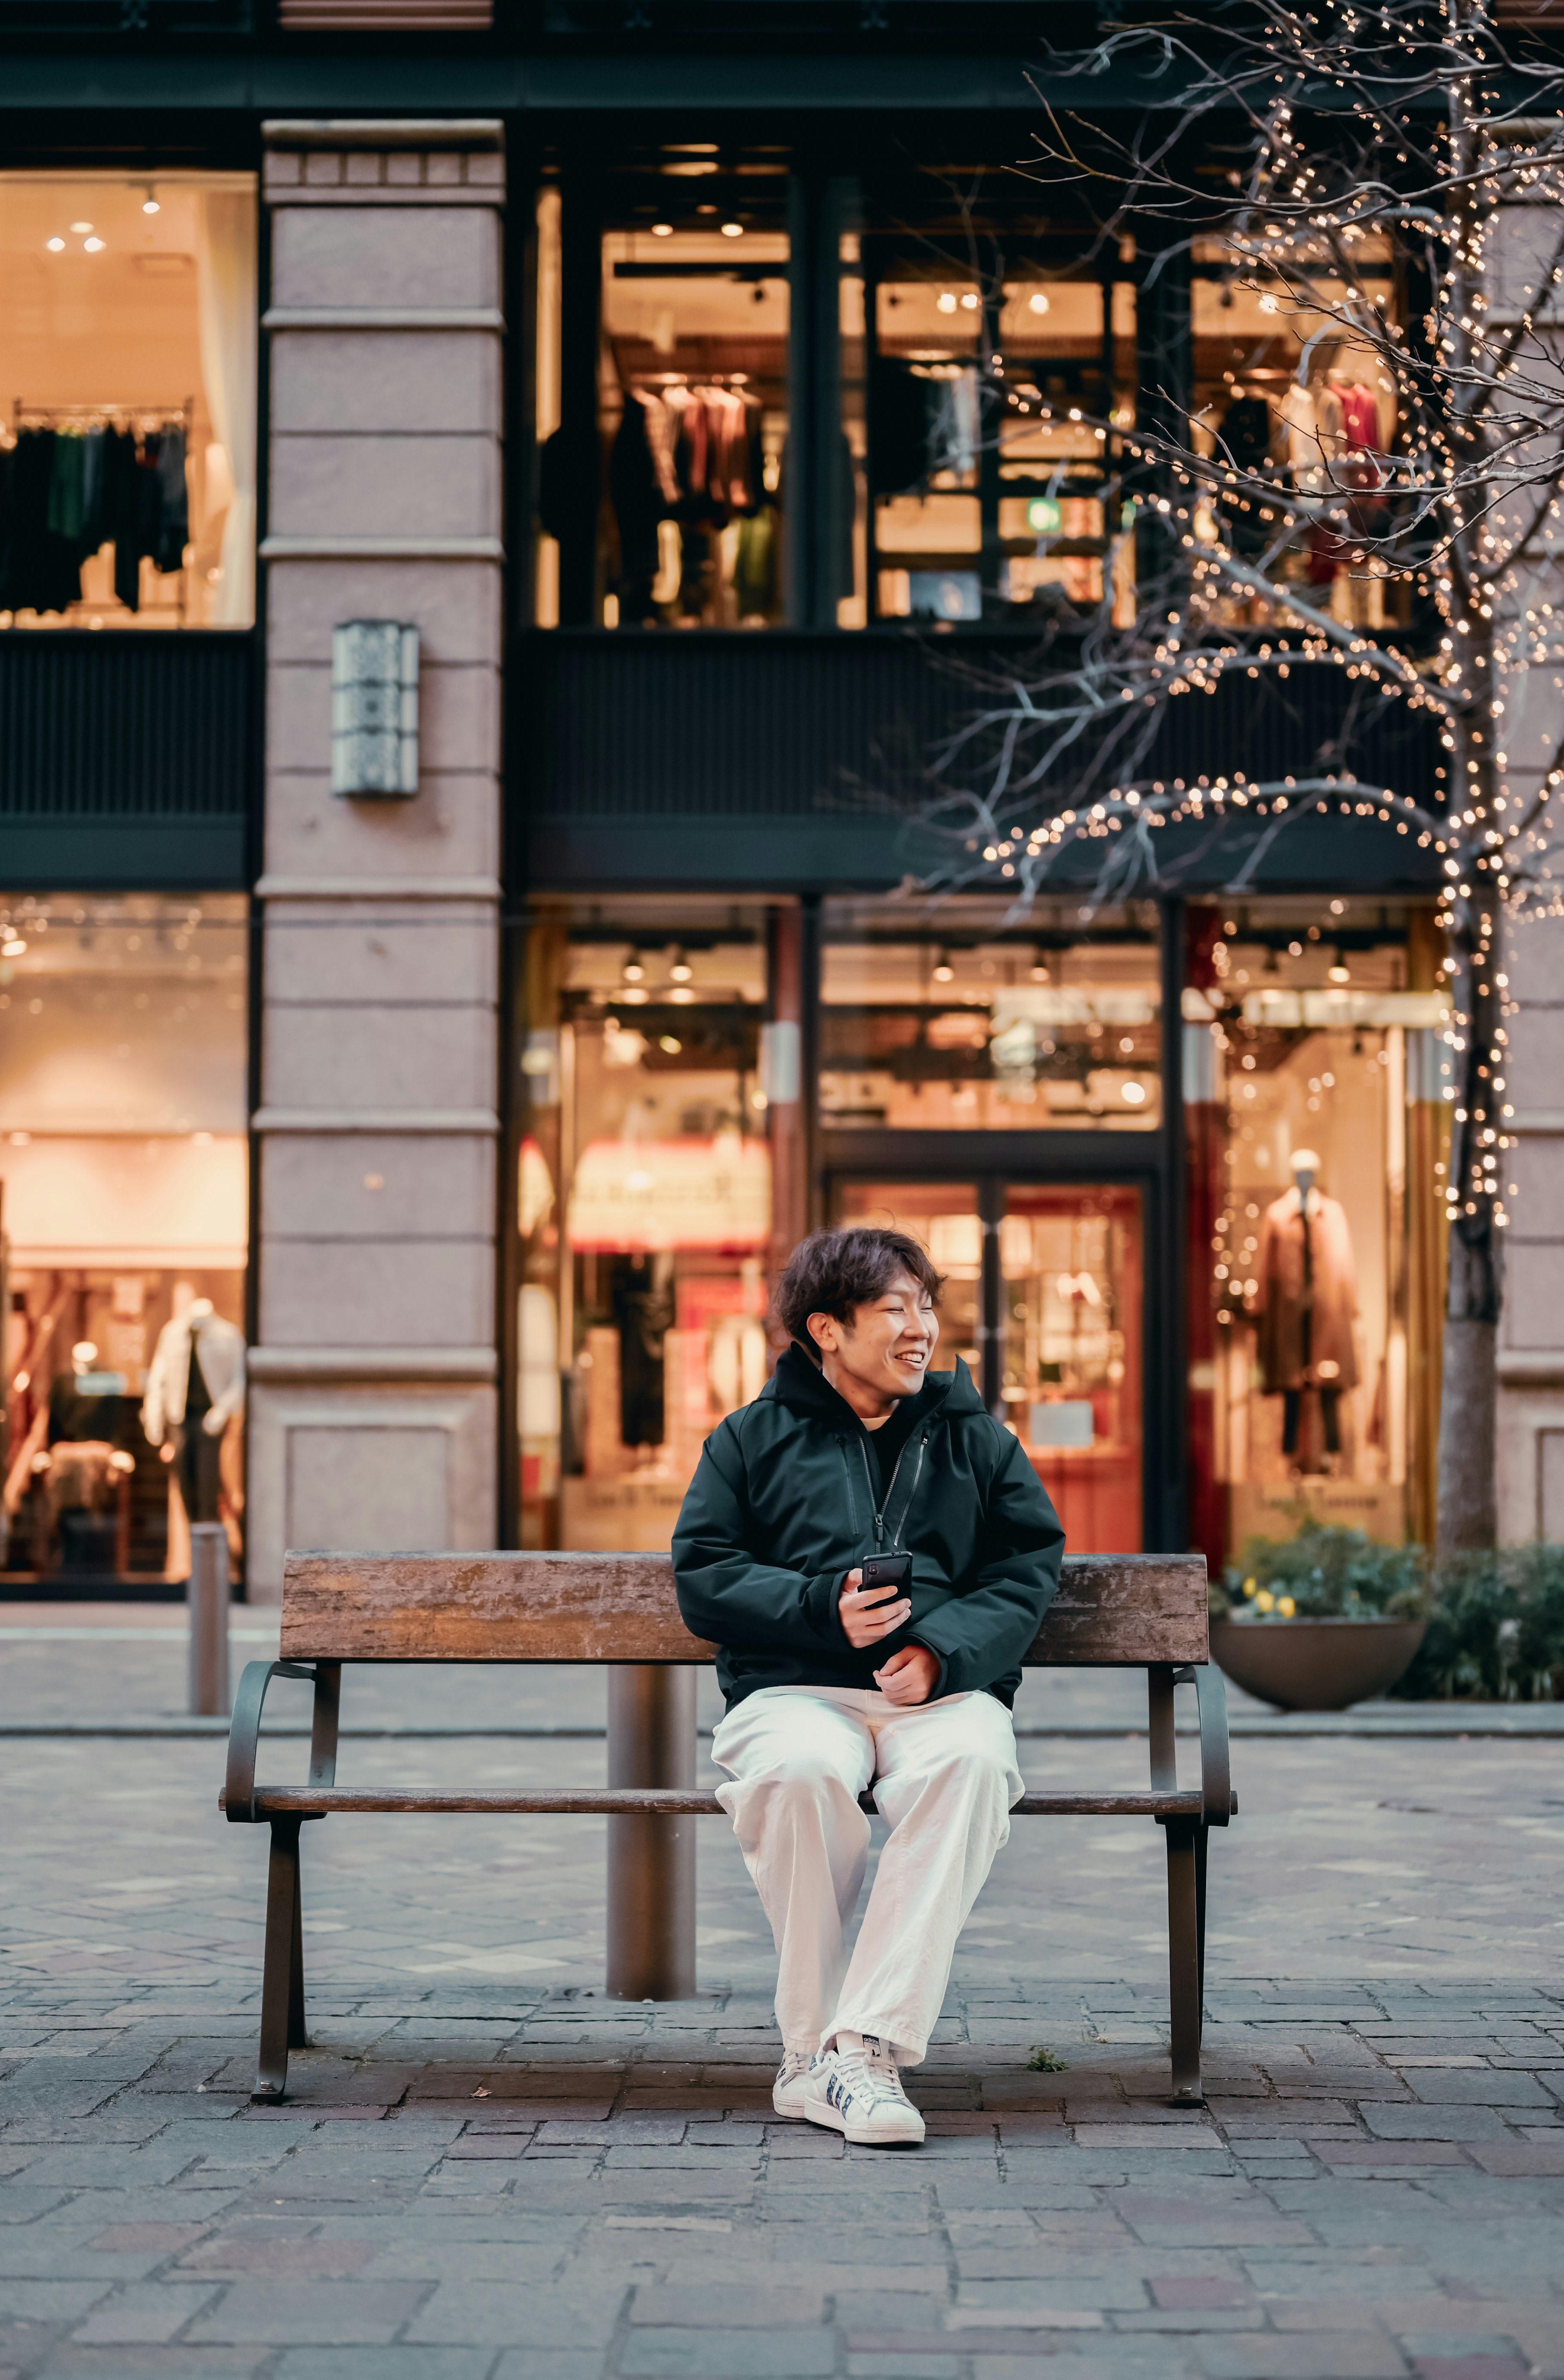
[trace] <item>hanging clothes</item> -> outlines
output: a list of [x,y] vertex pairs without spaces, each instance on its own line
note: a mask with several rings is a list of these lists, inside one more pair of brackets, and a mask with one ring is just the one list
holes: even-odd
[[175,574],[184,567],[184,551],[189,536],[187,471],[187,440],[183,426],[168,426],[158,436],[155,467],[157,485],[157,528],[152,557],[160,573]]
[[23,426],[8,456],[4,536],[0,548],[0,609],[44,613],[63,611],[80,598],[80,538],[70,539],[50,526],[57,434],[51,429]]
[[734,573],[734,587],[740,619],[774,616],[780,606],[781,526],[776,508],[765,504],[758,512],[739,523],[737,551]]

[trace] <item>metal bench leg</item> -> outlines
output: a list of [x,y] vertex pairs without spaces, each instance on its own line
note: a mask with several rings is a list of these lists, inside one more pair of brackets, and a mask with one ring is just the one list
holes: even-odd
[[1199,1998],[1198,2006],[1203,2030],[1206,1961],[1207,1861],[1210,1828],[1203,1822],[1197,1828],[1194,1846]]
[[1197,1819],[1179,1817],[1162,1821],[1167,1838],[1169,1919],[1170,2034],[1172,2099],[1179,2104],[1203,2104],[1204,2095],[1201,2073],[1201,1911],[1200,1873],[1204,1865],[1201,1825]]
[[285,2096],[290,2050],[307,2046],[303,1972],[299,1850],[300,1818],[288,1816],[272,1818],[259,2062],[253,2099],[274,2100]]

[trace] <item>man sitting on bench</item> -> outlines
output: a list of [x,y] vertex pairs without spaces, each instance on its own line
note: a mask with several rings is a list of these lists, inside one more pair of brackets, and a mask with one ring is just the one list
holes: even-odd
[[[919,2143],[925,2128],[896,2071],[921,2061],[942,2004],[958,1935],[1009,1829],[1009,1811],[1024,1791],[1010,1712],[1026,1653],[1057,1587],[1064,1532],[1017,1438],[989,1417],[964,1366],[932,1374],[941,1280],[918,1243],[896,1231],[855,1228],[817,1233],[796,1248],[777,1288],[776,1309],[793,1342],[758,1400],[725,1419],[707,1442],[673,1539],[679,1608],[690,1631],[719,1646],[717,1671],[728,1706],[712,1754],[732,1779],[718,1789],[770,1921],[781,1961],[776,2008],[784,2052],[773,2106],[868,2144]],[[865,1876],[870,1828],[857,1799],[869,1785],[891,1829],[851,1961],[843,1938]],[[888,1583],[864,1576],[867,1561],[900,1556]]]

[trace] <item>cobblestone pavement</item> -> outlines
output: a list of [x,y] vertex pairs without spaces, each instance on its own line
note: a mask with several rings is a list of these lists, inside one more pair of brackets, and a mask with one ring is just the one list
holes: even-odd
[[[1163,1886],[1156,1830],[1120,1820],[1018,1823],[965,1938],[936,2046],[913,2083],[931,2123],[921,2153],[867,2153],[770,2116],[770,1947],[724,1824],[701,1831],[699,1998],[653,2010],[602,1999],[602,1828],[594,1820],[339,1819],[305,1830],[306,1959],[313,2040],[286,2109],[250,2111],[265,1837],[217,1816],[218,1747],[203,1742],[0,1742],[0,2373],[277,2380],[744,2380],[852,2374],[907,2380],[1485,2380],[1564,2372],[1564,1988],[1559,1971],[1564,1785],[1557,1744],[1250,1742],[1237,1752],[1243,1816],[1214,1846],[1206,2113],[1166,2107]],[[350,1744],[343,1780],[576,1781],[601,1776],[600,1742]],[[1024,1746],[1033,1782],[1142,1782],[1144,1742]],[[263,1765],[296,1774],[302,1747],[283,1743]]]

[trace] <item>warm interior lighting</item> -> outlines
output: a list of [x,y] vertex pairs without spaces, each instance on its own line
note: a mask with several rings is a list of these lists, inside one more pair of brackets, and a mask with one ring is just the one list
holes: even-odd
[[102,251],[106,244],[100,237],[90,237],[82,243],[87,253],[96,253]]
[[1041,291],[1035,291],[1028,299],[1029,310],[1035,314],[1045,315],[1049,310],[1049,302],[1046,295]]
[[16,958],[24,954],[29,947],[25,939],[14,936],[6,940],[0,946],[0,956],[6,958]]
[[957,307],[957,300],[953,291],[944,290],[940,293],[936,302],[938,310],[946,314],[953,313]]
[[733,238],[743,237],[744,226],[736,222],[728,222],[721,225],[721,229],[723,237]]
[[673,226],[666,223],[658,223],[651,225],[652,236],[661,238],[673,237]]
[[631,960],[625,964],[622,971],[624,980],[631,984],[640,983],[644,978],[645,969],[637,960]]
[[948,983],[953,980],[953,969],[946,953],[941,951],[938,955],[937,962],[932,971],[933,978],[936,982]]
[[68,225],[69,232],[76,235],[83,235],[91,233],[95,227],[91,221],[75,221]]
[[1134,1106],[1145,1102],[1146,1096],[1146,1087],[1138,1082],[1131,1081],[1122,1086],[1121,1096],[1125,1102]]
[[63,251],[66,244],[64,238],[57,236],[52,237],[47,241],[46,246],[49,251],[56,253]]

